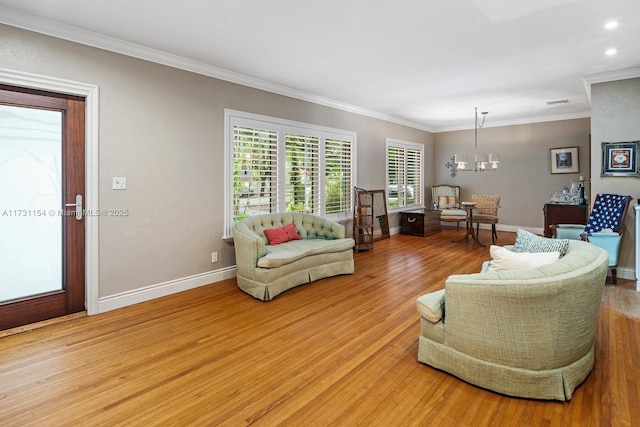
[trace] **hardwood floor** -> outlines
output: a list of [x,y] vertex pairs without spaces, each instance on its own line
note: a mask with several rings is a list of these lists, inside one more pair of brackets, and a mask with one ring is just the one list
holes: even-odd
[[[447,230],[425,238],[399,235],[376,243],[373,250],[356,254],[356,274],[321,280],[286,292],[270,302],[257,301],[237,288],[234,279],[114,311],[0,338],[0,425],[7,426],[229,425],[288,426],[488,426],[628,426],[640,424],[640,293],[635,292],[635,282],[619,279],[618,285],[606,284],[598,322],[595,368],[569,402],[538,401],[507,397],[476,387],[416,361],[419,321],[414,300],[424,293],[442,288],[448,274],[476,272],[488,257],[488,248],[450,242],[465,231]],[[513,243],[516,235],[500,231],[498,245]],[[490,244],[490,230],[481,230],[481,241]]]

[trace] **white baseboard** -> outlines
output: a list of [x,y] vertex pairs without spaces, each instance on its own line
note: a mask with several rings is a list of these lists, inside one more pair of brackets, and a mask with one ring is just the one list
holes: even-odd
[[[626,267],[618,267],[616,268],[617,276],[618,278],[623,279],[636,280],[635,271],[635,269]],[[611,272],[609,271],[607,276],[611,276]]]
[[[522,229],[538,235],[543,235],[543,227],[534,227],[514,225],[496,224],[496,231],[517,232],[518,229]],[[456,227],[455,223],[449,222],[441,222],[442,227]],[[480,224],[480,228],[484,230],[490,230],[492,225],[488,224]],[[463,222],[461,226],[465,224]]]
[[102,313],[116,309],[166,296],[231,278],[236,277],[236,267],[232,266],[226,268],[199,274],[144,287],[110,296],[99,298],[98,303],[98,313]]

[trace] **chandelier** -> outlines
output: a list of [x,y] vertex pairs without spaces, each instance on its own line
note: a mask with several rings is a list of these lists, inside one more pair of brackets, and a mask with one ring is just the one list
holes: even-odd
[[478,153],[478,128],[482,128],[484,125],[487,112],[482,112],[482,123],[479,122],[478,117],[478,110],[476,106],[475,111],[475,147],[473,169],[467,168],[468,163],[468,158],[466,154],[461,155],[455,154],[455,163],[459,171],[468,171],[479,172],[491,170],[495,172],[500,162],[499,153]]

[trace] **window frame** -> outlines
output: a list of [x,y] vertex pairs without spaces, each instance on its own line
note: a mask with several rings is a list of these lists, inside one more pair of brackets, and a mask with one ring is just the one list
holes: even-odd
[[[229,109],[225,109],[224,128],[225,135],[224,146],[224,239],[231,238],[231,228],[234,222],[234,126],[263,129],[277,132],[277,177],[278,187],[276,191],[275,200],[276,212],[284,212],[286,208],[286,143],[287,135],[297,134],[307,136],[316,136],[320,137],[318,162],[319,166],[318,179],[318,195],[314,194],[316,214],[335,221],[339,221],[351,218],[352,214],[353,194],[353,189],[356,185],[356,156],[357,132],[328,127]],[[326,214],[325,198],[326,183],[325,140],[341,140],[350,144],[350,160],[348,166],[350,170],[350,185],[347,203],[347,210],[338,213]]]
[[[385,151],[385,178],[386,198],[387,208],[389,212],[398,212],[407,210],[424,208],[425,193],[424,188],[425,149],[423,144],[391,138],[386,138]],[[414,195],[415,203],[395,206],[391,206],[391,194],[390,187],[392,184],[390,178],[390,169],[391,169],[389,152],[391,148],[403,149],[405,153],[404,158],[403,185],[409,185],[408,182],[411,182],[408,175],[409,172],[407,166],[408,162],[407,150],[420,152],[419,172],[413,179],[417,178],[419,185],[414,187]]]

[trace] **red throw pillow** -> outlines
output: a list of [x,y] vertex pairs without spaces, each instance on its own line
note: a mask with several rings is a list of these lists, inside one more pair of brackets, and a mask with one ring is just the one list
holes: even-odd
[[268,240],[270,245],[275,245],[279,244],[284,243],[291,240],[301,240],[293,223],[291,223],[283,227],[271,229],[265,229],[264,232]]

